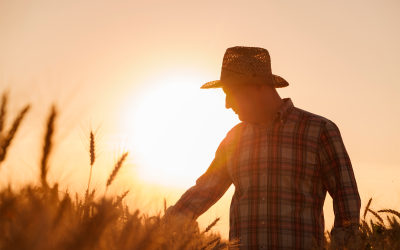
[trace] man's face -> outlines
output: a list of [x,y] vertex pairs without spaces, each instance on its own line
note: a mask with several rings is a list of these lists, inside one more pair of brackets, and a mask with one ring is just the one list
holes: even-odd
[[223,90],[226,95],[226,100],[225,105],[227,109],[231,109],[238,115],[240,120],[248,122],[254,122],[257,118],[257,114],[256,112],[257,108],[260,89],[258,89],[256,85],[237,85],[233,86],[227,86],[223,87]]

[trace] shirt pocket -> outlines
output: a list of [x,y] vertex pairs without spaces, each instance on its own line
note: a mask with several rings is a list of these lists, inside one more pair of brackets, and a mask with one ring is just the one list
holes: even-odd
[[239,194],[240,198],[244,198],[246,196],[251,185],[251,165],[250,150],[245,150],[240,152],[236,152],[232,154],[227,154],[227,165],[228,171],[235,187],[237,193]]
[[309,146],[299,147],[290,146],[282,148],[281,169],[280,173],[281,179],[281,188],[286,189],[290,189],[293,191],[307,195],[309,195],[312,190],[313,184],[318,174],[319,170],[317,162],[317,148]]

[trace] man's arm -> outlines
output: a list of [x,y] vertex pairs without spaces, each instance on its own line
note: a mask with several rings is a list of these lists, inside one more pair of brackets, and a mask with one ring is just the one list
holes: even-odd
[[178,215],[182,214],[189,217],[191,219],[196,219],[218,201],[228,189],[232,183],[231,179],[227,170],[225,152],[223,140],[218,148],[214,159],[205,173],[196,181],[196,185],[187,190],[177,202],[175,205],[168,210],[168,214]]
[[332,232],[333,236],[340,234],[339,232],[348,231],[347,229],[357,230],[360,217],[360,212],[361,202],[355,178],[350,159],[343,143],[339,129],[333,122],[328,121],[325,125],[321,134],[319,142],[319,154],[324,184],[332,198],[335,217],[334,226]]

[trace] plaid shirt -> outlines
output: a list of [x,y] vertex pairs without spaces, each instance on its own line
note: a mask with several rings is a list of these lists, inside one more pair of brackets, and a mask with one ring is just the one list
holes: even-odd
[[218,147],[215,158],[205,173],[196,181],[196,185],[187,190],[171,210],[174,214],[184,214],[196,219],[218,201],[233,182],[235,189],[230,208],[230,240],[240,238],[241,249],[311,249],[314,240],[321,248],[324,241],[324,221],[323,206],[327,191],[332,196],[335,216],[334,229],[348,228],[350,222],[358,222],[361,202],[358,192],[355,178],[350,160],[337,127],[333,122],[327,119],[294,107],[291,99],[284,99],[285,103],[267,127],[242,122],[232,129]]

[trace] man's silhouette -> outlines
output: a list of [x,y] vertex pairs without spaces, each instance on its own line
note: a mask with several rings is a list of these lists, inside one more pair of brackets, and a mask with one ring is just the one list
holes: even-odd
[[217,150],[213,161],[205,173],[196,181],[196,185],[187,190],[175,205],[168,210],[168,214],[183,215],[195,220],[219,200],[233,182],[235,189],[230,208],[230,231],[229,236],[231,240],[240,238],[241,249],[311,249],[314,243],[323,246],[324,226],[323,206],[327,191],[332,196],[335,218],[332,235],[344,239],[357,228],[361,203],[352,166],[341,137],[338,127],[330,120],[295,107],[290,99],[281,99],[275,88],[289,86],[283,78],[272,74],[270,57],[268,51],[262,48],[244,47],[228,48],[224,56],[220,80],[207,83],[201,88],[215,88],[222,87],[226,95],[226,108],[234,111],[242,122],[229,131]]

